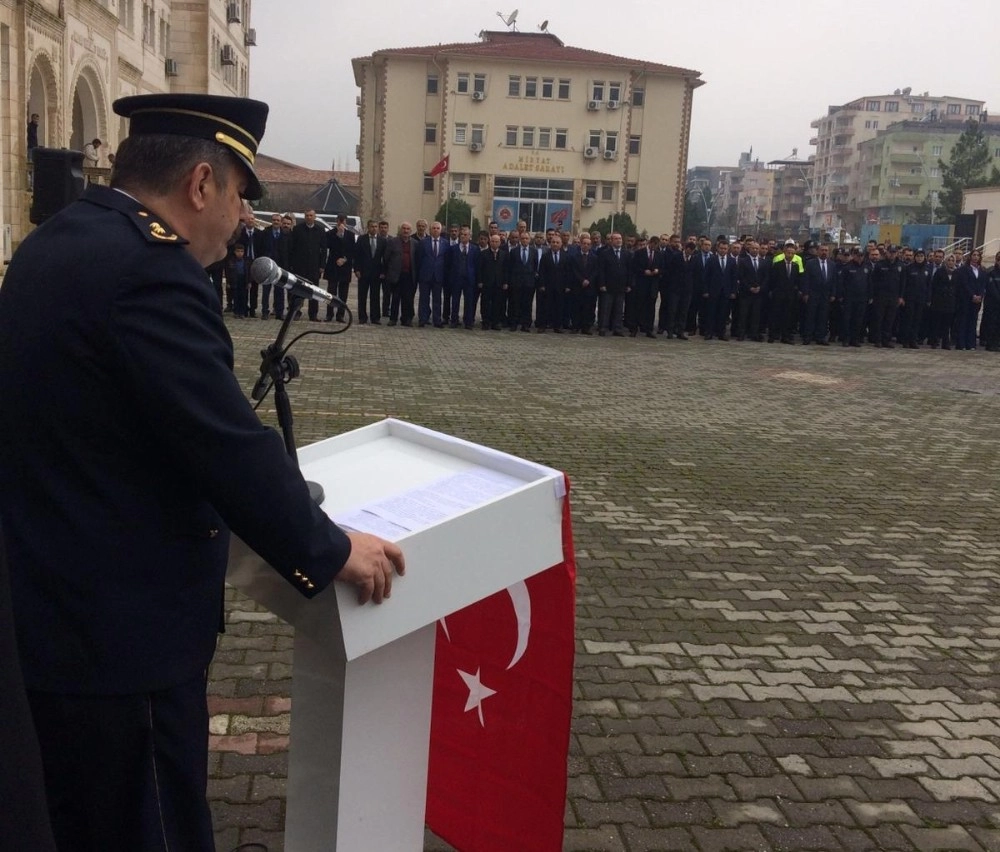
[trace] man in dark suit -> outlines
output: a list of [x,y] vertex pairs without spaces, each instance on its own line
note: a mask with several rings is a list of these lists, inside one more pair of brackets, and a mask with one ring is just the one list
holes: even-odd
[[460,320],[466,329],[474,328],[476,306],[478,295],[478,265],[479,247],[471,242],[471,230],[467,227],[461,227],[459,233],[458,242],[449,247],[446,257],[446,275],[447,289],[450,294],[450,324],[452,328],[459,328]]
[[[303,221],[296,224],[293,229],[290,251],[290,272],[312,283],[318,282],[323,274],[326,251],[326,236],[322,228],[317,224],[315,211],[310,209],[304,212]],[[318,321],[318,301],[310,299],[308,305],[308,316],[311,321]]]
[[795,310],[804,277],[800,259],[796,252],[795,240],[787,239],[783,248],[783,256],[772,261],[768,287],[770,298],[769,342],[773,343],[777,339],[786,344],[794,344],[794,324]]
[[572,288],[571,293],[573,328],[585,335],[591,335],[595,320],[597,299],[598,255],[592,248],[592,238],[584,231],[579,238],[579,251],[571,255],[571,272]]
[[[256,233],[255,253],[257,257],[269,257],[282,269],[288,269],[290,260],[290,235],[281,229],[281,215],[276,213],[271,216],[271,227],[260,230]],[[267,284],[261,287],[261,318],[266,319],[270,316],[272,285]],[[274,291],[274,314],[276,319],[282,320],[284,316],[285,296],[283,288],[277,287]]]
[[505,321],[504,308],[508,286],[506,280],[507,253],[499,233],[495,232],[489,235],[487,249],[480,252],[477,272],[482,330],[501,330]]
[[558,334],[563,333],[563,316],[565,303],[572,281],[570,258],[563,249],[561,236],[553,234],[550,243],[550,250],[544,254],[539,262],[538,304],[536,320],[537,331],[541,333],[550,327]]
[[386,283],[390,290],[389,317],[388,325],[395,326],[398,322],[405,327],[411,327],[414,316],[414,299],[416,291],[416,260],[418,249],[418,241],[412,234],[412,226],[408,221],[400,224],[398,236],[387,241],[386,256]]
[[[338,297],[345,305],[348,299],[356,244],[355,234],[347,227],[346,215],[338,215],[335,227],[326,232],[327,254],[325,276],[328,283],[328,292]],[[334,317],[333,302],[328,302],[326,310],[326,322],[332,321]],[[336,322],[343,322],[345,317],[345,309],[338,305],[336,309]]]
[[616,232],[610,235],[609,245],[599,254],[599,269],[598,286],[599,336],[605,336],[609,330],[615,336],[624,336],[623,326],[624,304],[625,297],[632,285],[630,252],[623,247],[622,235]]
[[704,282],[706,269],[713,255],[711,239],[703,235],[698,237],[698,248],[693,257],[693,264],[691,268],[692,293],[687,316],[687,334],[694,334],[704,327],[704,318],[702,314],[705,306],[704,293]]
[[519,327],[522,332],[529,332],[532,322],[532,306],[538,279],[539,254],[531,242],[531,235],[525,230],[519,234],[517,246],[508,252],[508,266],[506,276],[510,291],[510,306],[508,310],[508,324],[511,330]]
[[[244,249],[244,259],[248,270],[256,256],[256,240],[255,217],[252,211],[248,209],[241,214],[240,225],[233,245],[242,245]],[[258,301],[258,284],[247,278],[247,294],[248,316],[256,318]],[[229,288],[227,280],[227,290]]]
[[665,256],[660,247],[659,237],[654,235],[648,239],[647,246],[634,252],[632,273],[634,284],[633,297],[628,303],[626,309],[626,325],[633,337],[641,330],[647,338],[655,338],[654,327],[655,309],[665,265]]
[[724,238],[717,242],[716,251],[705,266],[702,279],[703,292],[702,325],[702,334],[707,341],[716,338],[722,340],[729,340],[726,328],[730,305],[736,294],[736,263],[729,255],[729,244]]
[[374,325],[380,325],[380,311],[382,283],[385,277],[385,258],[386,240],[377,234],[377,223],[373,220],[367,220],[367,232],[356,240],[354,259],[354,271],[358,280],[358,324],[363,325],[370,321]]
[[829,305],[834,296],[834,286],[837,274],[834,262],[829,258],[829,246],[825,244],[819,246],[817,255],[806,260],[805,265],[804,287],[802,292],[803,310],[804,315],[802,325],[803,344],[829,345]]
[[119,145],[111,188],[95,185],[23,240],[8,268],[0,295],[0,383],[20,389],[0,406],[0,500],[22,669],[40,746],[53,828],[60,850],[214,850],[213,834],[206,796],[208,715],[204,684],[223,610],[230,528],[300,593],[310,599],[336,579],[357,584],[363,596],[379,600],[390,590],[393,564],[402,568],[400,549],[374,536],[342,532],[311,499],[305,481],[277,433],[257,419],[233,370],[233,348],[204,268],[223,257],[245,202],[262,194],[253,166],[268,106],[257,101],[189,94],[131,96],[114,102],[114,112],[130,120],[130,136]]
[[424,327],[432,318],[434,327],[441,328],[444,324],[442,316],[442,296],[446,273],[446,260],[448,241],[442,234],[442,226],[440,222],[433,222],[430,227],[430,233],[420,242],[417,261],[419,294],[418,318],[419,326]]
[[749,336],[751,340],[758,341],[762,340],[760,325],[763,305],[765,298],[771,263],[760,255],[760,246],[754,239],[746,245],[746,249],[740,256],[737,266],[737,295],[738,307],[736,332],[739,340],[743,341]]

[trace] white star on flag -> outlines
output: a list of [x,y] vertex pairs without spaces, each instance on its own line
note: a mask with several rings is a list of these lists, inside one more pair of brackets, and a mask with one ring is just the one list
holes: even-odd
[[496,694],[496,690],[491,689],[483,684],[480,678],[480,669],[473,675],[457,669],[459,674],[469,689],[469,696],[464,710],[467,712],[473,709],[477,710],[481,726],[485,728],[482,706],[483,700]]

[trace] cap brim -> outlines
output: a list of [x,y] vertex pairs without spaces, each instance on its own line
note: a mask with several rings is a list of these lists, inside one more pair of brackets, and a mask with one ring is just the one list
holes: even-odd
[[252,165],[246,157],[239,153],[230,149],[231,153],[237,158],[246,169],[248,179],[247,186],[242,196],[248,200],[255,201],[261,199],[263,192],[262,187]]

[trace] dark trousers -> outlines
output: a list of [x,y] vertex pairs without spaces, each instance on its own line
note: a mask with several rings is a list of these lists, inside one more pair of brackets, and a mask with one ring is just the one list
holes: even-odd
[[906,346],[918,344],[919,334],[921,328],[925,305],[917,299],[907,300],[902,310],[901,315],[899,341]]
[[797,290],[775,290],[771,293],[770,302],[769,331],[769,340],[773,341],[780,338],[783,342],[793,340],[794,332],[795,309],[798,298]]
[[585,287],[580,287],[575,291],[573,300],[575,312],[574,321],[574,327],[582,331],[590,331],[594,326],[596,317],[597,295],[595,288],[592,284]]
[[255,316],[258,305],[258,295],[259,285],[255,282],[251,280],[248,285],[248,302],[249,312],[251,316]]
[[823,290],[810,294],[809,299],[803,307],[802,337],[805,342],[817,342],[826,341],[828,336],[829,294]]
[[435,326],[440,326],[442,322],[442,283],[434,281],[420,281],[419,286],[419,295],[418,318],[420,324],[424,325],[432,320]]
[[416,289],[416,284],[413,277],[412,272],[402,272],[392,292],[389,308],[389,319],[391,323],[399,320],[405,325],[412,323],[414,316],[414,300]]
[[887,344],[891,342],[892,332],[898,308],[898,297],[892,294],[882,294],[876,296],[873,303],[873,309],[871,317],[870,335],[873,343],[878,344]]
[[956,344],[958,349],[976,349],[976,329],[979,317],[980,305],[964,299],[959,302],[956,314]]
[[654,323],[656,315],[656,302],[659,295],[660,281],[652,277],[643,277],[638,279],[633,289],[634,305],[632,322],[628,323],[630,330],[640,330],[645,333],[652,333],[654,329]]
[[621,292],[611,292],[606,290],[599,293],[599,328],[603,331],[621,332],[623,328],[623,322],[625,295]]
[[565,289],[558,286],[547,286],[544,291],[539,290],[536,322],[537,328],[549,328],[562,330],[563,325],[563,314],[565,307]]
[[[275,316],[279,319],[283,319],[285,308],[285,290],[281,287],[273,287],[273,309]],[[262,317],[268,317],[271,312],[271,307],[272,285],[262,285],[261,296],[261,303]]]
[[750,336],[753,340],[760,336],[760,324],[762,297],[759,292],[755,294],[743,294],[738,297],[738,308],[737,333],[740,339]]
[[380,322],[380,299],[381,279],[376,275],[374,276],[358,276],[358,323]]
[[709,293],[707,297],[703,297],[703,302],[701,310],[701,334],[707,337],[724,337],[726,332],[726,317],[728,313],[729,303],[728,296],[720,291]]
[[864,299],[844,299],[841,303],[842,324],[841,335],[841,342],[845,344],[860,345],[867,303]]
[[381,303],[381,316],[388,317],[390,313],[393,295],[396,290],[398,282],[390,284],[387,280],[383,279],[381,285],[382,300]]
[[218,264],[217,267],[211,268],[209,274],[214,286],[220,302],[221,307],[224,299],[226,300],[225,307],[232,310],[232,298],[229,286],[224,286],[224,276],[222,264]]
[[451,287],[450,308],[450,320],[452,324],[463,324],[470,327],[474,324],[478,289],[475,281],[466,280],[461,282],[452,282]]
[[511,307],[508,314],[509,323],[511,327],[520,326],[524,328],[530,328],[532,323],[532,309],[535,291],[533,284],[526,284],[514,283],[511,288]]
[[667,293],[667,306],[664,330],[669,333],[678,335],[685,332],[688,313],[692,296],[692,288],[689,282],[671,284]]
[[954,323],[954,312],[948,311],[930,310],[929,315],[929,342],[935,347],[939,344],[944,347],[950,348],[952,344],[952,331]]
[[505,321],[504,306],[506,291],[497,283],[485,284],[480,294],[480,307],[481,319],[484,327],[492,327],[496,325],[503,325]]
[[[346,305],[349,296],[350,282],[350,278],[348,278],[337,281],[327,281],[327,291],[336,296]],[[327,320],[332,320],[336,310],[336,320],[343,321],[345,317],[345,311],[343,307],[339,306],[335,308],[333,302],[327,302],[326,315]],[[310,300],[310,310],[313,303]]]
[[234,279],[231,285],[233,302],[233,312],[235,316],[244,317],[248,316],[248,287],[245,279]]
[[207,777],[208,719],[204,676],[158,692],[128,695],[69,695],[33,692],[28,695],[41,748],[50,813],[59,852],[215,852],[211,816],[206,799]]

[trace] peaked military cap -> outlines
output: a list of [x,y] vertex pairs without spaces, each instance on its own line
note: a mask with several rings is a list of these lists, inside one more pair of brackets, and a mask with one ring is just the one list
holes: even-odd
[[158,134],[179,135],[213,141],[229,149],[245,166],[249,174],[249,181],[245,195],[250,200],[261,198],[262,190],[254,168],[254,163],[265,128],[269,106],[261,101],[242,98],[187,93],[183,94],[155,94],[131,96],[116,100],[112,106],[116,114],[130,119],[129,136]]

